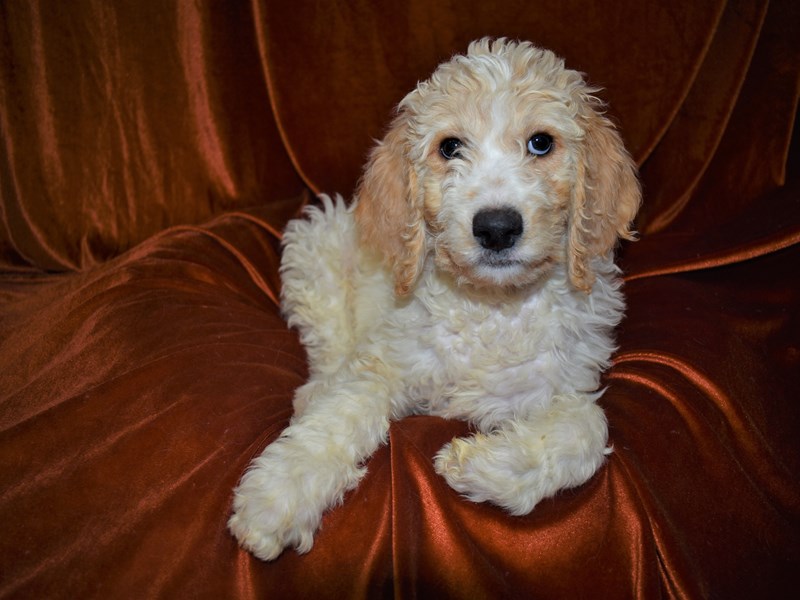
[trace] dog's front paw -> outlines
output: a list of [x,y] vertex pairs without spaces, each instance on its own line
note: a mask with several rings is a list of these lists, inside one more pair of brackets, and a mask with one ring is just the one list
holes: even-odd
[[554,443],[546,436],[519,436],[514,433],[498,432],[489,435],[478,434],[471,438],[456,438],[440,450],[435,459],[435,470],[443,476],[451,487],[474,502],[489,501],[504,508],[514,515],[528,514],[540,500],[555,495],[559,490],[576,486],[588,480],[604,461],[606,452],[603,445],[592,448],[578,440],[573,443],[563,444]]
[[440,450],[435,459],[435,467],[452,488],[475,502],[490,501],[517,515],[528,514],[540,500],[554,495],[560,490],[578,486],[586,482],[601,466],[610,450],[606,447],[608,432],[604,414],[592,396],[568,395],[556,397],[548,411],[529,421],[513,421],[488,434],[479,433],[472,437],[455,439]]
[[277,528],[262,522],[246,507],[247,502],[245,499],[229,519],[228,526],[243,548],[251,552],[261,560],[270,561],[278,557],[289,544],[286,533],[281,531]]
[[243,547],[262,560],[268,561],[276,558],[288,547],[293,546],[302,554],[311,549],[314,535],[321,520],[322,508],[315,506],[309,498],[303,498],[296,482],[290,479],[280,463],[274,464],[262,459],[259,465],[252,468],[246,473],[235,493],[232,515],[227,525]]
[[504,508],[513,514],[520,515],[529,513],[539,501],[550,493],[554,493],[549,467],[544,452],[535,452],[523,458],[522,454],[496,435],[477,434],[469,438],[456,438],[440,449],[435,458],[435,468],[451,487],[473,502],[489,501]]

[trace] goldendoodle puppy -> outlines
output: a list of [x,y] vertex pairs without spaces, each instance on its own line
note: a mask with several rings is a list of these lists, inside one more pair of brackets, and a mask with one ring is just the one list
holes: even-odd
[[284,312],[308,349],[311,379],[296,392],[292,423],[252,464],[236,490],[230,528],[245,548],[269,561],[289,546],[308,552],[324,511],[338,502],[364,475],[368,458],[386,439],[390,421],[417,412],[470,421],[478,432],[445,445],[435,457],[435,467],[450,486],[474,502],[490,501],[516,515],[528,513],[541,499],[587,481],[603,463],[608,452],[606,419],[596,403],[600,376],[614,351],[613,330],[625,310],[619,274],[612,257],[618,237],[632,238],[630,226],[641,200],[635,166],[585,80],[550,52],[524,42],[482,39],[448,62],[403,99],[385,139],[374,148],[352,205],[322,197],[322,208],[308,208],[306,219],[291,221],[285,233],[282,266]]

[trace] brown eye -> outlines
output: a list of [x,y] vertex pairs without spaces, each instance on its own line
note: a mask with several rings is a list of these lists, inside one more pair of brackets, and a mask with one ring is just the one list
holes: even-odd
[[459,149],[463,146],[463,142],[457,138],[446,138],[441,142],[439,150],[441,155],[447,160],[451,160],[460,156]]
[[549,134],[543,133],[536,133],[527,141],[527,149],[529,153],[535,156],[542,156],[547,154],[553,149],[553,138]]

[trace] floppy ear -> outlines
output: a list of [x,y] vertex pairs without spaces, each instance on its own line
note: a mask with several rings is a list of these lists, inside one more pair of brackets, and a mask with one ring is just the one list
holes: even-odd
[[636,238],[630,226],[641,202],[641,191],[634,162],[625,148],[617,131],[608,119],[589,108],[582,154],[578,157],[576,185],[573,190],[568,239],[568,260],[570,281],[576,288],[589,292],[595,280],[590,264],[591,258],[611,252],[619,237],[631,240]]
[[408,156],[408,131],[407,118],[401,113],[394,121],[385,138],[372,151],[356,194],[355,217],[362,243],[379,251],[394,275],[396,295],[405,295],[411,290],[421,270],[425,252],[425,226],[421,193],[411,161]]

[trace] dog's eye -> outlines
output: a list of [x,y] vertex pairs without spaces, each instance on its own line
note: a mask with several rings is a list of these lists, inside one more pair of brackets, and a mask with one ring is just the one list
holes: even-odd
[[455,158],[460,157],[460,153],[459,149],[463,146],[463,142],[456,138],[445,138],[440,145],[440,154],[447,160],[451,160]]
[[527,141],[527,149],[533,156],[542,156],[547,154],[553,149],[553,138],[549,134],[543,133],[536,133]]

